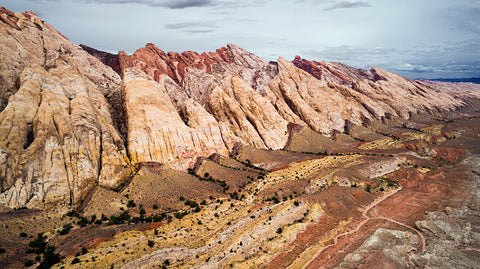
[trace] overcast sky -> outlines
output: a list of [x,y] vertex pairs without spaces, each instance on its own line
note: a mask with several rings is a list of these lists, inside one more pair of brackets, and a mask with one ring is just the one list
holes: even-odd
[[147,43],[153,43],[163,50],[181,52],[188,49],[199,52],[212,51],[229,43],[233,43],[250,51],[268,61],[282,56],[291,60],[297,55],[310,60],[338,61],[359,68],[379,67],[412,78],[480,77],[480,0],[278,0],[274,1],[196,0],[1,0],[0,5],[17,12],[32,10],[74,42],[114,53],[122,49],[130,54]]

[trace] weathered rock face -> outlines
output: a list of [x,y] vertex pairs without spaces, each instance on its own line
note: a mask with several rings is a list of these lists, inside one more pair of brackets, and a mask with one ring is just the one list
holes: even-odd
[[[165,53],[152,44],[148,44],[145,48],[140,49],[131,56],[120,51],[120,62],[122,67],[128,122],[128,135],[129,147],[133,163],[148,161],[157,161],[175,168],[185,169],[192,166],[196,157],[205,156],[214,153],[228,154],[236,142],[240,142],[263,148],[279,149],[284,147],[287,139],[287,121],[281,117],[272,104],[260,94],[276,72],[276,67],[267,63],[256,56],[234,45],[230,45],[215,52],[199,54],[193,52],[175,53]],[[168,115],[162,115],[165,111],[151,109],[152,107],[165,108]],[[164,123],[157,128],[151,125],[160,122]],[[149,111],[141,116],[137,111]],[[149,137],[161,137],[158,141]],[[153,153],[147,149],[156,148]]]
[[118,54],[114,54],[98,50],[82,44],[80,44],[80,47],[89,53],[97,58],[103,63],[108,66],[112,67],[113,70],[119,74],[121,73],[120,66],[120,64]]
[[[192,115],[189,121],[195,128],[188,127],[183,121],[166,92],[165,86],[149,79],[146,74],[135,68],[124,69],[124,83],[125,101],[128,123],[128,145],[131,161],[135,163],[146,162],[159,162],[178,169],[186,169],[192,166],[197,156],[209,155],[213,153],[228,154],[228,150],[221,139],[222,137],[217,122],[201,107],[192,100],[186,104],[185,115]],[[171,78],[161,76],[166,80]]]
[[3,104],[0,116],[0,180],[1,188],[0,203],[13,207],[41,207],[45,204],[60,205],[77,204],[90,189],[97,185],[114,187],[122,182],[129,172],[129,162],[122,139],[113,125],[109,104],[106,97],[119,90],[120,78],[114,71],[69,41],[49,25],[40,20],[34,13],[28,12],[22,14],[14,13],[1,9],[0,14],[0,29],[1,93],[2,100],[8,100],[8,104]]
[[42,203],[77,204],[87,192],[95,186],[116,187],[129,175],[132,166],[144,162],[157,162],[172,168],[184,170],[193,166],[197,157],[204,157],[214,153],[227,155],[238,142],[263,149],[283,149],[288,141],[288,123],[295,123],[327,136],[334,132],[343,132],[357,125],[366,125],[394,116],[406,119],[412,114],[422,112],[435,113],[440,110],[452,110],[467,104],[469,98],[480,98],[479,86],[458,87],[454,85],[410,80],[379,69],[359,70],[342,64],[309,61],[296,57],[293,63],[280,57],[277,63],[268,63],[251,53],[234,45],[228,45],[213,52],[198,53],[189,51],[181,53],[165,52],[150,43],[131,55],[121,52],[117,55],[75,45],[32,12],[16,13],[0,8],[0,203],[15,206],[42,207]]
[[[415,80],[405,78],[393,73],[387,72],[378,68],[373,68],[369,70],[356,69],[339,63],[328,63],[304,60],[297,56],[293,62],[297,67],[302,69],[326,84],[337,92],[343,95],[345,99],[349,99],[368,110],[368,114],[364,115],[367,118],[375,118],[379,119],[383,117],[398,116],[405,119],[409,118],[411,114],[425,112],[432,113],[442,110],[453,110],[466,104],[465,99],[472,98],[478,98],[478,86],[472,86],[477,89],[472,91],[467,87],[456,94],[453,93],[455,86],[446,84]],[[466,93],[469,97],[465,96]]]

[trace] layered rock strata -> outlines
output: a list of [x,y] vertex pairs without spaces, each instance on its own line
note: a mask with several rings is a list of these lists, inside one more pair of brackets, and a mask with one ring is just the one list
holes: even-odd
[[445,110],[453,110],[466,105],[474,98],[480,98],[480,87],[410,80],[377,68],[361,70],[338,63],[328,63],[304,60],[297,56],[292,63],[280,57],[277,62],[268,63],[251,53],[234,45],[228,45],[213,52],[164,52],[151,43],[129,55],[123,51],[116,55],[75,45],[32,12],[18,13],[0,8],[0,165],[0,203],[13,207],[42,207],[44,203],[77,205],[89,190],[98,185],[116,189],[140,162],[156,162],[168,167],[183,170],[193,167],[196,159],[216,153],[226,155],[239,143],[263,149],[283,149],[287,144],[289,123],[297,124],[327,136],[362,125],[367,127],[393,117],[407,119],[416,113],[435,113]]
[[0,14],[0,51],[1,59],[0,86],[2,100],[8,100],[7,104],[1,102],[0,125],[0,203],[13,207],[42,207],[46,204],[55,205],[76,205],[93,186],[116,187],[129,175],[130,164],[122,138],[114,126],[107,97],[119,89],[121,81],[119,76],[111,69],[67,39],[31,12],[20,14],[1,9]]

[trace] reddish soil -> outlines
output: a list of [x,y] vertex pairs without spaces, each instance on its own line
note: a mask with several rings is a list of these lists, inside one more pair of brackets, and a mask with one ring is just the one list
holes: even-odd
[[[468,177],[463,166],[459,163],[467,154],[466,149],[475,154],[480,152],[478,140],[479,119],[466,120],[462,123],[455,122],[455,127],[448,126],[444,129],[463,129],[465,136],[432,147],[437,153],[434,160],[422,159],[410,157],[408,161],[414,164],[432,168],[428,173],[423,173],[413,167],[400,170],[389,175],[388,178],[401,186],[400,190],[379,203],[378,199],[387,194],[383,192],[371,194],[359,189],[335,186],[331,187],[315,196],[307,196],[304,200],[311,200],[324,205],[325,213],[318,221],[308,226],[305,232],[301,233],[286,251],[275,257],[265,268],[283,268],[288,266],[297,259],[306,248],[328,238],[336,238],[324,243],[325,248],[312,258],[305,268],[332,268],[339,265],[348,253],[352,252],[356,249],[380,227],[400,230],[406,230],[418,234],[422,245],[419,251],[425,251],[425,236],[415,228],[415,221],[426,219],[426,213],[443,210],[447,207],[457,207],[461,205],[469,192]],[[357,268],[398,268],[399,264],[380,252],[371,251]],[[349,224],[334,235],[327,236],[341,221],[350,220]],[[405,147],[415,151],[427,145],[421,141],[413,141]],[[363,215],[357,208],[367,208],[370,210]]]
[[63,236],[59,235],[52,240],[51,243],[56,246],[60,254],[64,256],[73,255],[80,253],[83,247],[88,249],[93,248],[103,242],[109,241],[116,235],[125,231],[145,231],[154,229],[160,227],[163,223],[146,223],[144,224],[121,225],[109,226],[105,226],[97,227],[90,225],[82,229],[72,229],[69,234]]

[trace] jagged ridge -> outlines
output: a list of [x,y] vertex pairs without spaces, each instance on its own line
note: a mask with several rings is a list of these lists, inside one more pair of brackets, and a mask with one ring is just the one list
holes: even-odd
[[21,206],[42,207],[44,203],[77,204],[88,191],[97,185],[116,187],[125,180],[137,164],[144,162],[157,162],[169,167],[184,170],[193,166],[197,158],[217,153],[226,155],[239,143],[265,149],[283,149],[289,136],[288,124],[292,123],[304,126],[327,136],[350,128],[355,125],[367,126],[374,122],[393,117],[406,119],[416,113],[435,113],[442,110],[453,110],[467,104],[468,99],[480,97],[479,87],[468,87],[464,90],[447,84],[411,80],[380,69],[360,70],[342,64],[309,61],[296,57],[292,63],[280,57],[276,63],[268,63],[238,46],[228,45],[213,52],[196,53],[189,51],[181,53],[164,52],[151,43],[129,55],[121,51],[117,56],[82,46],[100,60],[94,58],[79,46],[75,45],[31,12],[15,13],[2,8],[0,12],[0,61],[0,109],[0,178],[1,188],[0,203],[15,207]]

